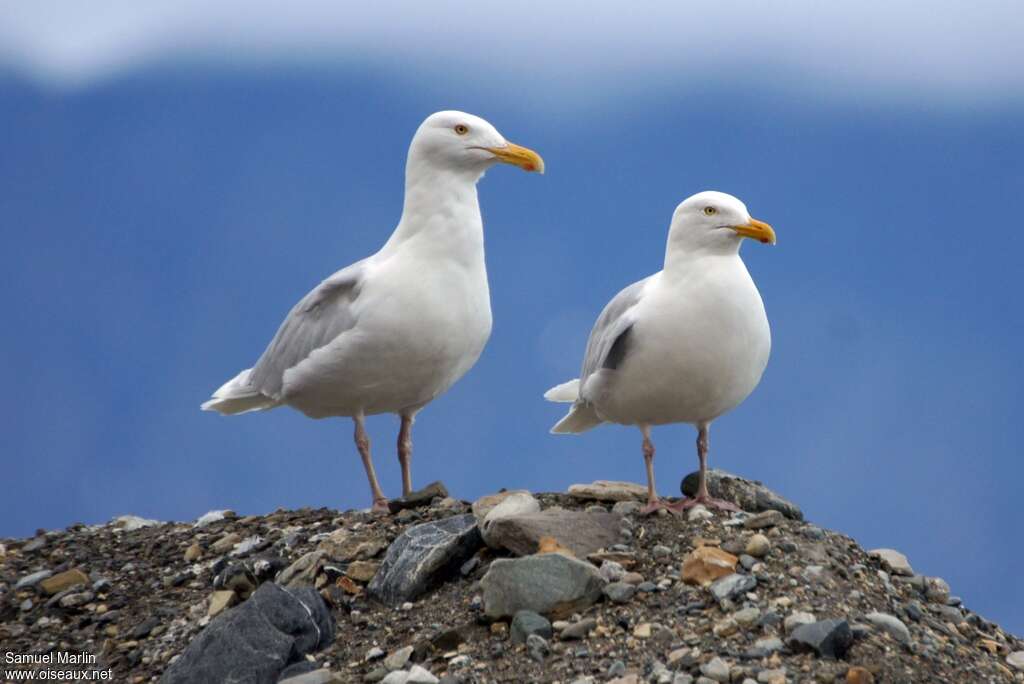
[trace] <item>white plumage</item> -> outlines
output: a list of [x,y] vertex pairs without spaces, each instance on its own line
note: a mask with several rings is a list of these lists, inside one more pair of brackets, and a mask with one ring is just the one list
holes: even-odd
[[402,418],[398,447],[403,471],[403,494],[410,492],[411,425],[417,412],[462,377],[475,363],[489,338],[492,321],[484,252],[483,228],[475,184],[494,162],[511,163],[529,171],[543,172],[543,161],[535,152],[507,142],[486,120],[462,112],[449,111],[433,114],[422,123],[411,142],[407,159],[404,207],[398,226],[380,251],[329,276],[293,307],[259,361],[220,387],[201,408],[230,415],[288,404],[311,417],[350,416],[355,420],[355,437],[370,483],[376,509],[387,505],[375,475],[363,423],[363,416],[393,411]]
[[590,334],[580,378],[552,388],[545,395],[546,400],[574,402],[568,414],[552,428],[553,433],[579,433],[606,422],[638,426],[644,434],[643,447],[648,472],[649,508],[663,506],[657,498],[652,467],[654,451],[649,432],[654,425],[683,422],[697,425],[701,477],[698,496],[675,507],[684,508],[698,501],[727,508],[732,505],[708,497],[705,479],[708,427],[713,420],[740,404],[758,384],[769,358],[770,331],[762,300],[738,252],[743,236],[774,244],[776,236],[769,225],[752,219],[742,201],[724,193],[702,192],[683,201],[673,214],[663,270],[622,290],[603,310]]

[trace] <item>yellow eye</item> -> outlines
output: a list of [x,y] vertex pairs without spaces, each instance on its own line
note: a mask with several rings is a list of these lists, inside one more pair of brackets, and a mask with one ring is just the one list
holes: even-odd
[[462,124],[458,124],[454,126],[454,130],[459,136],[467,134],[469,130],[468,126]]
[[708,216],[712,216],[716,214],[718,212],[717,211],[714,207],[708,206],[703,209],[703,213]]

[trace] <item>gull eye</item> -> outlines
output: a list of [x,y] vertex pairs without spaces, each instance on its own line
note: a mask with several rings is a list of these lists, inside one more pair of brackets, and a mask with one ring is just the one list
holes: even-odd
[[714,207],[708,206],[703,209],[703,213],[708,216],[712,216],[718,213],[717,212],[717,211]]
[[464,124],[458,124],[454,126],[455,133],[460,136],[465,135],[469,132],[469,128]]

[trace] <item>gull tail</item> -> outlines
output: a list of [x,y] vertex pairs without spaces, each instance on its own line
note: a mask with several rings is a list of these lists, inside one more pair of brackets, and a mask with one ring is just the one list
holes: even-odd
[[554,402],[575,402],[579,395],[579,385],[581,381],[577,378],[554,387],[545,392],[544,397],[546,400]]
[[249,378],[252,369],[245,369],[214,392],[211,398],[200,406],[203,411],[215,411],[225,415],[232,415],[252,411],[269,409],[278,406],[280,402],[263,394],[249,384]]
[[597,414],[593,407],[582,403],[578,403],[573,405],[569,413],[550,429],[551,434],[567,434],[584,432],[593,428],[604,422]]

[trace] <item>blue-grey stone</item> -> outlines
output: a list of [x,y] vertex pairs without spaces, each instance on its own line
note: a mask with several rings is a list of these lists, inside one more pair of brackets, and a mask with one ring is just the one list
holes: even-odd
[[819,656],[836,659],[842,659],[853,642],[853,634],[847,621],[839,619],[830,619],[802,625],[795,628],[790,635],[787,642],[791,649],[798,652],[813,651]]
[[484,545],[473,514],[463,514],[417,525],[406,530],[389,547],[379,569],[367,587],[369,595],[390,606],[396,606],[408,601],[412,601],[457,573],[462,565]]
[[511,623],[510,634],[512,642],[519,644],[525,643],[530,635],[537,634],[549,640],[552,636],[553,632],[551,623],[543,616],[533,611],[527,610],[520,610],[515,615]]

